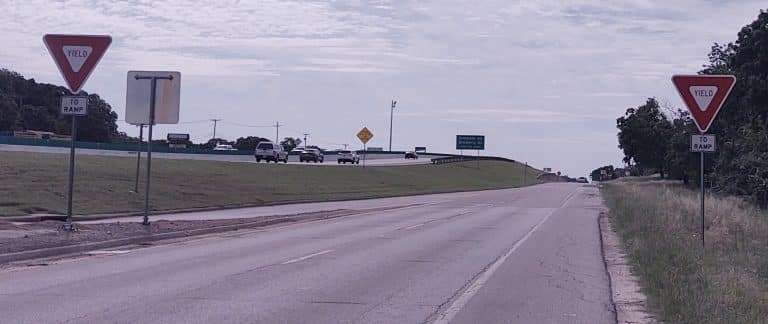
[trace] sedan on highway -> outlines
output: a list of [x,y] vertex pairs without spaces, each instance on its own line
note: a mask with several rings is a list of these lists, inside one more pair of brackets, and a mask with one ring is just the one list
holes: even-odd
[[340,164],[352,163],[353,164],[359,164],[360,160],[359,155],[355,152],[347,150],[340,150],[339,152],[338,150],[338,155],[337,162]]
[[407,159],[418,159],[418,154],[414,151],[408,151],[410,152],[406,152],[404,158]]
[[319,149],[311,148],[306,148],[300,155],[300,159],[299,157],[300,162],[310,162],[310,161],[315,163],[319,162],[322,163],[324,162],[324,158],[323,154]]

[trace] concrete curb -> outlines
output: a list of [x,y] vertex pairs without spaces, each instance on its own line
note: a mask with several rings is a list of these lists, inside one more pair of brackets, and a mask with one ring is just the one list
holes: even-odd
[[598,219],[598,226],[600,231],[603,259],[609,279],[609,285],[611,289],[611,299],[614,305],[616,318],[617,323],[621,324],[654,323],[658,321],[647,311],[647,297],[642,291],[639,283],[639,279],[631,272],[632,266],[628,263],[626,255],[623,251],[623,247],[618,236],[614,231],[608,216],[608,209],[603,206]]

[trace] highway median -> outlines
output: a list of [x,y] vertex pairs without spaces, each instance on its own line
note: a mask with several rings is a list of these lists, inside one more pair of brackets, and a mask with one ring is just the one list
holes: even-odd
[[[151,207],[153,213],[184,210],[263,206],[289,203],[331,201],[508,188],[534,184],[540,171],[514,162],[496,161],[463,162],[438,165],[414,165],[363,167],[359,166],[333,167],[192,160],[157,159],[153,161]],[[67,155],[25,152],[0,152],[0,187],[4,194],[0,199],[0,217],[20,216],[47,217],[64,215],[66,211]],[[77,156],[73,209],[75,215],[114,214],[134,214],[143,210],[143,175],[140,180],[138,193],[134,192],[136,165],[135,158],[107,156],[84,156]]]

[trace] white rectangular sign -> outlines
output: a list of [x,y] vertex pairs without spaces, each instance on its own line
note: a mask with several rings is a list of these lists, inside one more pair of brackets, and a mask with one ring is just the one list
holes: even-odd
[[691,152],[716,152],[716,139],[715,135],[691,135]]
[[61,102],[61,115],[72,115],[83,116],[87,115],[87,109],[88,97],[84,96],[63,96]]
[[180,85],[181,77],[180,72],[166,71],[129,71],[127,75],[126,110],[126,122],[135,125],[148,125],[150,121],[150,107],[151,85],[152,81],[149,79],[136,79],[137,76],[144,77],[161,77],[166,78],[171,77],[171,79],[156,79],[155,108],[155,124],[177,124],[179,120],[180,94]]

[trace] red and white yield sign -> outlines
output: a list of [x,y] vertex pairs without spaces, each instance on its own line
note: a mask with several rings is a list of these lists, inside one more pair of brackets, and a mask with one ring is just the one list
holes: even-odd
[[674,75],[672,80],[679,93],[689,110],[698,128],[701,133],[706,133],[732,89],[736,80],[734,76],[730,75]]
[[80,90],[104,54],[111,43],[111,37],[104,35],[62,35],[48,34],[43,37],[44,42],[48,50],[72,93],[75,94]]

